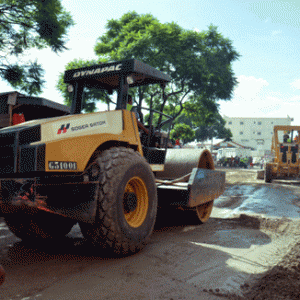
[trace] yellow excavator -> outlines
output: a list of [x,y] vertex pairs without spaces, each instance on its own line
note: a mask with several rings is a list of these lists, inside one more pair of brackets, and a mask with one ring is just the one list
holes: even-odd
[[[135,112],[126,109],[130,89],[135,87],[156,84],[163,89],[172,80],[168,75],[144,63],[134,59],[131,59],[65,71],[64,80],[72,97],[72,106],[68,115],[29,121],[0,130],[0,179],[1,189],[0,212],[10,230],[18,237],[24,240],[34,240],[59,238],[68,234],[74,224],[79,223],[83,235],[89,244],[110,249],[118,254],[134,253],[144,247],[152,233],[157,214],[158,202],[177,206],[184,210],[194,210],[200,224],[207,221],[213,208],[213,201],[225,191],[225,172],[215,171],[211,153],[207,150],[202,151],[179,149],[168,149],[168,139],[161,128],[172,122],[172,118],[152,109],[150,104],[148,123],[142,125]],[[110,93],[117,92],[116,110],[84,114],[82,108],[86,89],[104,90]],[[156,124],[153,117],[155,113],[163,115],[164,122]]]

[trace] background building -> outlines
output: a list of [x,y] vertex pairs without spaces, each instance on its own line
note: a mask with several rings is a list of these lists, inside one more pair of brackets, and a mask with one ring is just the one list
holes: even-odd
[[231,130],[233,136],[232,139],[235,142],[248,147],[254,148],[257,150],[270,150],[272,141],[273,129],[275,125],[291,125],[293,119],[288,116],[285,118],[250,118],[232,117],[222,116],[226,122],[225,127]]

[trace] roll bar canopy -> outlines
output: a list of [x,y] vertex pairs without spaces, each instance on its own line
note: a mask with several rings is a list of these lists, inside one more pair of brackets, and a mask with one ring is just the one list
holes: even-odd
[[83,88],[86,87],[91,88],[104,89],[110,92],[117,90],[118,94],[117,105],[117,109],[126,109],[126,96],[129,87],[134,87],[159,83],[164,86],[171,81],[170,76],[144,63],[134,59],[130,59],[121,61],[103,64],[95,65],[78,69],[69,70],[65,71],[64,82],[70,84],[74,88],[71,114],[77,114],[81,112]]

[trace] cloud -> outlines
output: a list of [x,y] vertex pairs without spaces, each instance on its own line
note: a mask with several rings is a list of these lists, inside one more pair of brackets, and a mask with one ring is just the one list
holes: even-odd
[[260,93],[250,101],[245,100],[248,98],[247,94],[240,98],[233,98],[233,100],[229,102],[220,101],[220,110],[221,114],[230,117],[247,117],[251,118],[255,117],[266,118],[284,118],[288,115],[294,119],[294,124],[300,124],[300,115],[298,116],[297,112],[300,108],[300,95],[294,95],[287,93],[288,94],[275,93],[271,91],[267,90]]
[[[283,118],[289,115],[295,119],[295,124],[300,124],[300,116],[298,117],[296,112],[300,110],[300,95],[295,95],[295,93],[285,93],[275,92],[266,87],[270,85],[265,79],[242,75],[237,77],[238,84],[234,91],[234,95],[231,101],[225,102],[220,100],[220,110],[221,114],[231,117],[278,117]],[[300,79],[290,83],[292,86],[300,89]]]
[[300,95],[294,95],[296,96],[292,96],[289,100],[290,103],[300,103]]
[[198,28],[194,28],[193,30],[199,33],[200,31]]
[[271,34],[273,35],[271,36],[277,35],[282,33],[282,30],[273,30]]
[[263,88],[269,85],[269,84],[265,79],[261,78],[256,78],[253,76],[248,76],[242,75],[237,77],[238,82],[239,82],[237,87],[235,89],[234,94],[234,98],[238,98],[240,100],[249,101],[253,101],[257,98],[258,98],[259,93],[263,90]]
[[[299,111],[300,105],[300,103],[293,103],[289,103],[279,104],[275,104],[274,107],[270,107],[270,110],[266,107],[260,110],[263,114],[264,113],[263,117],[274,118],[284,118],[287,116],[291,116],[289,117],[294,118],[294,124],[292,125],[300,125],[300,116],[298,116],[297,111]],[[262,113],[257,113],[260,114]]]
[[289,84],[295,89],[300,89],[300,79],[296,79],[298,80],[295,80],[291,83]]

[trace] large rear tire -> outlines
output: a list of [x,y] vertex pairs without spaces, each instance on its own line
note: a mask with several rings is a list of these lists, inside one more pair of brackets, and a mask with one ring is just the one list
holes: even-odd
[[272,171],[271,166],[267,164],[265,170],[265,182],[267,183],[271,183],[272,181]]
[[96,218],[94,224],[89,224],[81,222],[80,225],[84,237],[94,245],[104,248],[110,249],[116,253],[126,255],[139,251],[144,247],[152,232],[155,223],[157,211],[157,195],[154,175],[149,165],[143,157],[138,153],[131,149],[122,147],[107,149],[95,160],[94,164],[98,165],[99,173],[99,179],[100,184],[99,189]]

